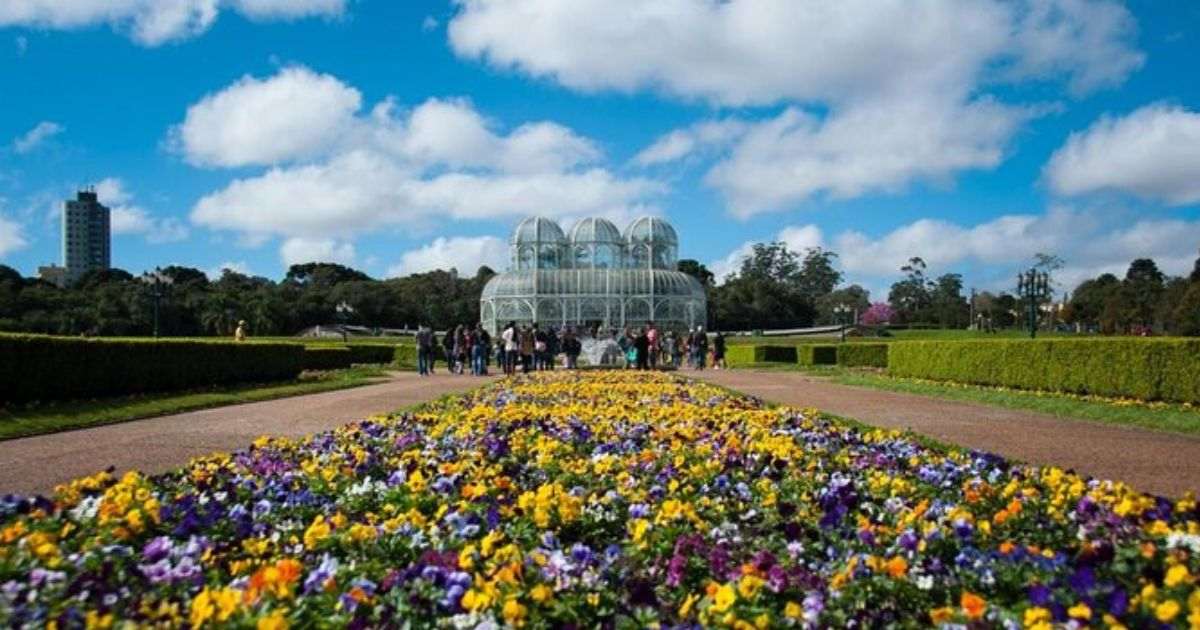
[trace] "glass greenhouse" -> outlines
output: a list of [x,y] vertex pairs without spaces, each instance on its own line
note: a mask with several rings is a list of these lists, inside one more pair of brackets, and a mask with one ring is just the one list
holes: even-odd
[[518,223],[511,239],[511,269],[490,279],[481,296],[481,317],[485,327],[494,332],[510,321],[527,324],[537,322],[544,325],[613,328],[644,325],[653,322],[663,329],[680,329],[703,324],[706,319],[706,295],[700,283],[690,275],[677,271],[678,237],[672,225],[657,217],[642,217],[632,222],[623,234],[613,223],[601,218],[584,218],[574,225],[568,237],[554,220],[534,216]]

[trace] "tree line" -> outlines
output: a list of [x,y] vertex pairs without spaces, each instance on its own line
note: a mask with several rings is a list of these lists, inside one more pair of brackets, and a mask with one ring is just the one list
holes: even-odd
[[[443,327],[479,321],[479,293],[495,272],[484,265],[472,276],[439,270],[379,281],[358,270],[330,262],[292,265],[280,282],[227,269],[216,280],[197,269],[175,265],[160,270],[169,283],[163,286],[159,306],[160,334],[172,336],[230,335],[242,319],[256,336],[291,335],[312,326],[342,323],[385,328],[412,328],[422,323]],[[756,244],[735,271],[720,280],[698,260],[680,260],[678,269],[693,276],[707,289],[709,329],[736,330],[782,329],[851,322],[856,315],[865,323],[948,328],[984,327],[1007,328],[1027,326],[1028,301],[1008,291],[967,293],[961,273],[949,272],[934,276],[923,259],[915,256],[899,269],[902,277],[891,285],[886,301],[872,302],[869,291],[857,284],[844,284],[836,252],[817,247],[795,253],[782,242]],[[1110,334],[1162,333],[1200,336],[1200,258],[1189,277],[1170,277],[1150,259],[1134,259],[1123,277],[1105,273],[1059,295],[1036,295],[1039,325]],[[60,288],[0,264],[0,330],[72,335],[139,336],[153,332],[154,285],[121,269],[92,272],[69,288]],[[1064,264],[1057,256],[1038,254],[1033,265],[1052,277]]]

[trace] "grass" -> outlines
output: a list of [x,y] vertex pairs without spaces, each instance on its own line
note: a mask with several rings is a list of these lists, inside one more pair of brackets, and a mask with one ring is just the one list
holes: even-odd
[[836,368],[806,369],[810,373],[829,376],[832,382],[840,384],[1016,409],[1033,411],[1068,419],[1082,419],[1139,428],[1193,435],[1200,435],[1200,409],[1167,404],[1150,407],[1143,404],[1123,404],[1117,401],[1085,400],[1065,394],[1000,389],[952,383],[943,384],[888,377],[882,373]]
[[305,373],[297,381],[216,388],[198,391],[177,392],[59,403],[6,409],[0,409],[0,440],[17,438],[122,422],[208,408],[344,389],[369,384],[386,375],[387,369],[367,366],[321,373]]
[[[900,329],[890,331],[890,337],[847,337],[846,343],[873,343],[918,340],[932,340],[941,341],[987,339],[1015,339],[1028,338],[1027,330],[1008,329],[990,333],[972,330],[958,329],[915,329],[911,330]],[[835,334],[828,336],[771,336],[727,337],[729,344],[772,345],[825,344],[838,343],[839,337]],[[1070,333],[1047,331],[1038,331],[1038,337],[1086,337]]]

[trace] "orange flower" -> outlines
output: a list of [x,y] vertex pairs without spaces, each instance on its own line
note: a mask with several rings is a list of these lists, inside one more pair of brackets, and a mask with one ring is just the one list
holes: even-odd
[[1003,555],[1007,555],[1013,552],[1015,545],[1009,541],[1004,541],[999,547],[999,552]]
[[894,578],[899,578],[906,575],[908,568],[908,563],[903,557],[895,556],[888,561],[886,565],[887,573]]
[[983,615],[987,607],[987,603],[985,599],[978,595],[964,590],[960,599],[960,604],[964,612],[969,619],[974,620],[980,619]]

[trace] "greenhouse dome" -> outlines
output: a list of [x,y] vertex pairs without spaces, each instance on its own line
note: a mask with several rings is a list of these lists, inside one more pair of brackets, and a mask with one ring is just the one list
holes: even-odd
[[663,329],[682,329],[705,323],[707,306],[705,290],[695,278],[677,270],[678,238],[673,226],[659,217],[643,217],[632,222],[623,233],[611,222],[602,218],[583,218],[572,227],[569,239],[555,221],[542,217],[530,217],[519,222],[510,241],[512,268],[490,279],[481,295],[481,320],[492,333],[508,322],[605,329],[647,325],[652,322]]

